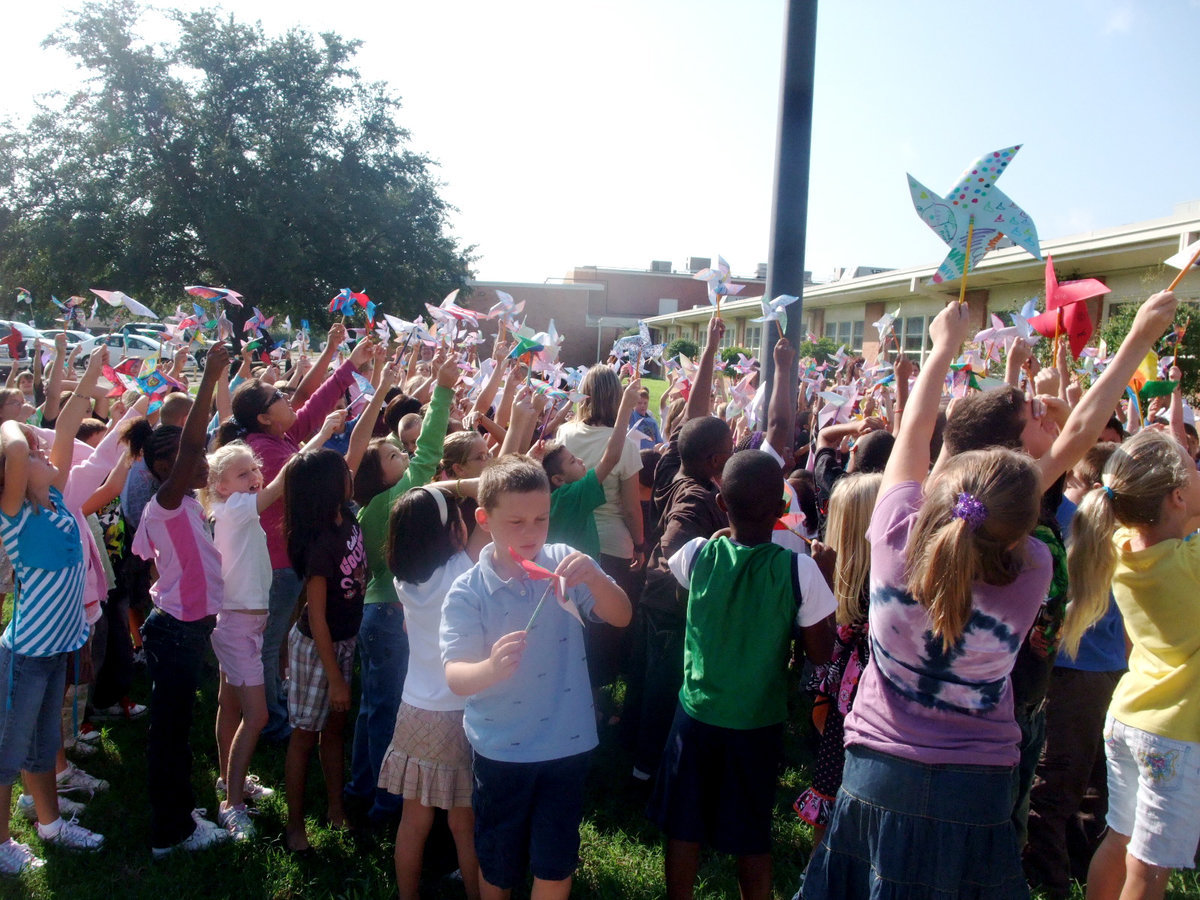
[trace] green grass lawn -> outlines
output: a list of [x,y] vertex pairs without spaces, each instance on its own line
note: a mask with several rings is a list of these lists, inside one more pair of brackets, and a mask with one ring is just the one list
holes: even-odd
[[[316,852],[310,859],[297,859],[283,849],[283,747],[260,746],[252,769],[280,792],[261,806],[258,841],[152,861],[146,842],[148,819],[145,778],[146,719],[105,726],[99,753],[82,764],[88,771],[111,781],[112,789],[90,801],[81,823],[107,835],[107,847],[99,854],[81,855],[43,847],[28,822],[14,818],[14,833],[49,860],[44,869],[20,879],[0,879],[0,898],[57,898],[79,900],[216,898],[394,898],[390,835],[355,837],[320,825],[324,790],[316,763],[310,773],[309,826]],[[645,797],[628,780],[630,765],[613,728],[604,730],[589,782],[582,836],[582,858],[573,895],[603,898],[663,898],[662,837],[641,813]],[[790,898],[810,850],[811,832],[790,810],[791,801],[806,785],[810,738],[807,703],[795,696],[787,742],[787,765],[781,774],[773,829],[775,842],[775,897]],[[215,664],[211,662],[193,726],[194,782],[199,804],[214,810],[215,751],[212,728],[215,705]],[[733,861],[728,858],[707,854],[700,873],[698,898],[724,898],[737,895]],[[425,897],[463,898],[461,885],[445,877],[428,878]],[[1168,898],[1200,898],[1194,875],[1175,875]],[[453,864],[431,844],[429,868],[448,872]],[[145,701],[148,689],[143,675],[135,686],[135,698]]]

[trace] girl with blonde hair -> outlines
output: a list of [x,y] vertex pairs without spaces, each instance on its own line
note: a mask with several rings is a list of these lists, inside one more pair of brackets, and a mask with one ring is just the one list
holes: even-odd
[[1115,689],[1104,728],[1109,790],[1108,832],[1091,862],[1088,877],[1088,900],[1115,898],[1162,898],[1173,868],[1193,868],[1200,831],[1200,707],[1194,702],[1200,691],[1200,541],[1192,540],[1200,514],[1200,473],[1182,445],[1163,431],[1145,430],[1116,449],[1107,461],[1099,486],[1087,492],[1076,513],[1068,556],[1073,599],[1091,606],[1105,603],[1110,583],[1131,644],[1128,670]]
[[951,304],[931,322],[932,350],[915,384],[880,486],[867,537],[870,544],[869,661],[845,724],[845,769],[826,836],[809,863],[802,897],[866,898],[884,893],[937,893],[951,897],[968,887],[976,896],[1023,897],[1028,895],[1010,819],[1019,730],[1014,721],[1008,679],[1019,643],[1033,621],[1050,580],[1050,556],[1044,545],[1028,536],[1038,516],[1038,473],[1028,456],[1001,449],[960,453],[926,484],[941,389],[950,364],[971,327],[967,305]]
[[838,479],[831,495],[825,542],[836,552],[833,588],[837,604],[837,631],[829,664],[819,669],[813,687],[816,694],[812,718],[820,734],[812,783],[795,801],[794,807],[799,817],[814,826],[814,844],[822,840],[832,812],[835,795],[841,784],[844,764],[844,720],[852,707],[860,679],[869,659],[868,622],[868,579],[870,567],[870,547],[866,535],[882,480],[882,474],[855,474]]

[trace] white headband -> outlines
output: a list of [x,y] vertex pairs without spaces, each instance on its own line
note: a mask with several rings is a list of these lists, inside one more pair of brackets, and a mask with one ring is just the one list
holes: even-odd
[[448,506],[443,492],[439,489],[431,484],[426,484],[421,487],[433,497],[438,507],[440,519],[442,526],[446,526],[448,522]]

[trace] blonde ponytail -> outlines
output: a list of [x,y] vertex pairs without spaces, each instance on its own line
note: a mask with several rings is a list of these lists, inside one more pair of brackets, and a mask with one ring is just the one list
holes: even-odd
[[1171,436],[1156,430],[1144,430],[1112,452],[1104,467],[1101,486],[1086,493],[1073,519],[1068,548],[1069,604],[1062,632],[1064,650],[1074,656],[1084,632],[1105,613],[1117,558],[1112,536],[1117,524],[1135,528],[1156,525],[1160,520],[1163,504],[1170,492],[1186,485],[1194,465],[1186,459],[1183,448]]

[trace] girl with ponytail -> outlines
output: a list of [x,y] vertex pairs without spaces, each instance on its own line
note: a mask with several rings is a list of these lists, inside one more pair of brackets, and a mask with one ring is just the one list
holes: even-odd
[[944,378],[971,324],[967,305],[951,304],[930,323],[933,346],[914,387],[883,477],[870,525],[869,626],[870,658],[844,726],[846,753],[843,777],[825,839],[808,865],[802,897],[864,898],[889,893],[937,893],[951,898],[968,885],[981,896],[1024,897],[1027,891],[1010,819],[1019,730],[1014,722],[1009,677],[1018,647],[1033,621],[1052,576],[1048,550],[1029,536],[1038,518],[1039,475],[1030,457],[1004,448],[960,453],[928,480],[931,444]]
[[1182,445],[1164,431],[1144,430],[1114,450],[1104,468],[1100,484],[1086,493],[1074,517],[1068,557],[1073,602],[1104,608],[1110,583],[1132,647],[1127,670],[1115,689],[1104,728],[1109,787],[1108,832],[1091,862],[1088,877],[1088,898],[1162,897],[1172,868],[1193,868],[1200,831],[1200,706],[1195,702],[1200,693],[1200,546],[1194,533],[1200,514],[1200,473]]

